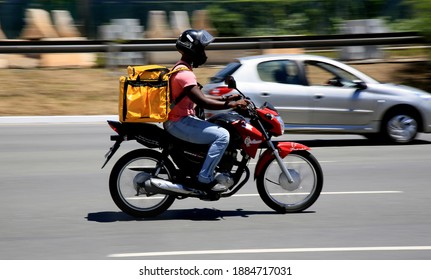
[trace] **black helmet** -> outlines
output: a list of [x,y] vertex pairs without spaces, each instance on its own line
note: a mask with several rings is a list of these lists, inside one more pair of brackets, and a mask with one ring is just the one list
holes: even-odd
[[205,52],[205,47],[209,45],[213,40],[214,42],[214,37],[204,30],[196,30],[190,29],[192,30],[187,30],[183,32],[177,40],[176,45],[177,50],[181,53],[187,55],[191,56],[193,59],[193,67],[197,68],[199,66],[205,63],[207,59]]

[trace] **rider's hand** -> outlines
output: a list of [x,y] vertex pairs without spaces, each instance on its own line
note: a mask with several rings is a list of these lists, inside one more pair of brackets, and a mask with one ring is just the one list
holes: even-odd
[[239,94],[227,94],[229,95],[224,95],[222,98],[223,101],[234,101],[239,100],[243,97]]
[[250,102],[249,100],[245,99],[239,99],[241,100],[233,101],[229,102],[231,106],[231,107],[235,108],[239,108],[243,109],[247,107]]

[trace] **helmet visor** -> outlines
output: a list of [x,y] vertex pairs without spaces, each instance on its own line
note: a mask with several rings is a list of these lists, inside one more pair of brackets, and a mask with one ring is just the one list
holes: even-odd
[[202,46],[206,47],[207,46],[212,42],[213,42],[215,38],[205,30],[201,30],[199,36],[199,42],[200,42]]

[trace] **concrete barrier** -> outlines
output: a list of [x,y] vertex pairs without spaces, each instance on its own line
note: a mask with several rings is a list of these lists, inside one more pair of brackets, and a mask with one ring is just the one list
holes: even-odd
[[9,66],[7,56],[5,55],[0,54],[0,69],[7,69]]
[[135,40],[144,38],[144,27],[140,25],[139,19],[127,18],[115,19],[111,20],[110,24],[99,26],[98,33],[101,40],[113,41],[110,48],[110,51],[105,54],[106,60],[106,67],[110,68],[119,66],[136,65],[145,64],[146,60],[144,52],[121,52],[121,49],[113,42],[120,40]]
[[1,25],[0,26],[0,40],[2,40],[7,39],[7,38],[2,30]]
[[[54,25],[51,20],[50,13],[41,9],[27,9],[25,20],[26,24],[21,34],[21,38],[33,40],[85,40],[85,38],[80,37],[80,33],[77,29],[69,12],[62,10],[56,10],[52,11]],[[48,54],[41,54],[39,59],[29,58],[25,56],[9,56],[8,61],[9,67],[14,68],[48,67],[92,67],[96,65],[96,59],[97,55],[94,53],[76,53],[66,54],[58,53]]]
[[214,36],[217,36],[217,31],[212,24],[209,18],[208,11],[206,10],[196,10],[193,12],[192,19],[192,27],[195,29],[202,29],[206,30],[211,34]]
[[[164,11],[150,11],[149,13],[147,25],[147,30],[145,34],[147,38],[178,38],[179,34],[175,36],[168,22],[166,14]],[[180,58],[179,53],[175,51],[171,52],[167,51],[165,52],[147,52],[146,55],[148,64],[171,64],[176,62]]]
[[[8,68],[8,63],[7,56],[5,55],[0,54],[0,69],[3,69]],[[0,40],[2,40],[7,39],[1,28],[1,24],[0,26]]]
[[63,10],[54,10],[50,13],[52,13],[53,20],[55,28],[58,33],[59,37],[81,37],[81,35],[75,24],[73,19],[69,11]]
[[[67,67],[78,67],[76,68],[83,67],[88,68],[96,66],[96,62],[97,56],[95,53],[55,53],[49,54],[43,54],[40,56],[39,65],[41,67],[54,67],[58,68]],[[76,38],[62,38],[60,39],[58,38],[54,40],[84,40],[86,38],[78,37]],[[54,39],[49,38],[48,38],[42,40],[52,40]]]
[[[83,67],[87,68],[96,66],[97,54],[93,53],[54,53],[52,54],[42,54],[40,58],[39,65],[41,67],[54,67],[58,68],[63,67]],[[53,10],[52,13],[54,25],[57,33],[61,38],[56,38],[56,40],[85,40],[86,38],[81,37],[80,32],[79,32],[69,11],[61,10]],[[44,38],[41,40],[52,40],[52,38]]]
[[173,34],[173,33],[172,29],[168,23],[167,16],[165,11],[149,11],[147,26],[147,30],[145,36],[148,38],[173,38],[178,37]]
[[171,27],[173,34],[176,38],[177,37],[185,30],[191,29],[190,20],[187,12],[185,11],[171,11],[170,13],[170,17]]
[[34,57],[30,57],[20,54],[5,54],[7,55],[3,55],[3,60],[2,67],[6,68],[21,69],[26,69],[37,68],[39,65],[39,59]]
[[26,12],[25,23],[26,23],[20,37],[23,39],[28,39],[35,40],[45,38],[57,38],[59,37],[53,25],[51,20],[50,15],[47,11],[40,9],[27,9]]
[[[385,33],[389,31],[382,19],[365,19],[363,20],[351,20],[345,22],[341,29],[341,33],[346,34],[356,34],[379,33]],[[342,48],[340,54],[340,59],[349,61],[350,60],[381,59],[384,58],[384,54],[378,46],[369,45],[365,46],[359,46],[350,46]]]

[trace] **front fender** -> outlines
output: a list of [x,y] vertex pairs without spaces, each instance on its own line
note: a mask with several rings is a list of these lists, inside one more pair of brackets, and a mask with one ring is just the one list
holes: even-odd
[[[299,143],[291,142],[273,142],[274,145],[277,149],[279,153],[281,158],[285,157],[293,151],[300,150],[310,150],[310,148],[309,147]],[[274,154],[273,153],[270,149],[268,149],[259,157],[255,170],[254,177],[255,181],[256,179],[260,174],[269,161],[270,161],[275,158]]]

